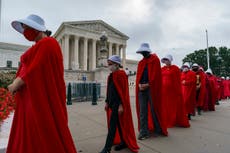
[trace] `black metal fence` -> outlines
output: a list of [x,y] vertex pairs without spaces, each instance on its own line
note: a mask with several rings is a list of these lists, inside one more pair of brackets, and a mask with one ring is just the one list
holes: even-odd
[[[76,101],[91,101],[93,97],[93,84],[95,84],[95,83],[89,83],[85,82],[87,83],[70,83],[71,85],[71,91],[72,99]],[[96,90],[97,98],[97,99],[100,98],[101,94],[101,85],[100,83],[96,83]],[[66,90],[67,92],[67,87]]]

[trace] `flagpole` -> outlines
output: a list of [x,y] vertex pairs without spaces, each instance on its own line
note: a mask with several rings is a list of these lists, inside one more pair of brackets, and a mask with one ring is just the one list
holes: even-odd
[[3,4],[2,0],[0,0],[0,42],[3,42],[3,20],[2,22],[3,19],[2,14],[3,6],[2,2]]
[[208,32],[206,28],[206,33],[207,47],[207,66],[209,70],[210,68],[210,60],[209,53],[208,40]]

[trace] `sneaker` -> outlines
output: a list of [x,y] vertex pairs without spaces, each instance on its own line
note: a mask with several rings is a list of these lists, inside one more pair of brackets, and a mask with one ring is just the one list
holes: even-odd
[[120,143],[119,145],[115,146],[114,150],[117,151],[119,151],[128,147],[127,146],[125,143]]
[[144,140],[150,137],[148,134],[142,135],[141,134],[138,136],[138,140]]

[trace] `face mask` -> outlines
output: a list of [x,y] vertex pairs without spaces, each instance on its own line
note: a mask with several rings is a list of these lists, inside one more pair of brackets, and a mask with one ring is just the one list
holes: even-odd
[[113,72],[116,70],[117,70],[117,69],[116,65],[112,64],[114,65],[110,65],[109,64],[108,69]]
[[144,58],[148,57],[150,54],[151,53],[145,51],[140,54],[142,54]]
[[195,72],[199,71],[198,70],[198,68],[193,68],[192,70]]
[[183,67],[183,72],[187,72],[189,70],[186,66],[184,69]]
[[164,60],[164,62],[162,62],[166,65],[171,65],[171,62],[168,60]]
[[37,31],[33,29],[28,28],[24,30],[23,34],[26,39],[30,41],[35,41],[35,39],[38,35],[39,31]]

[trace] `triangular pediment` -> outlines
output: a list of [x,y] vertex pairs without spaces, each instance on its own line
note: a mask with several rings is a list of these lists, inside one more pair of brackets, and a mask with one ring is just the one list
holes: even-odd
[[126,39],[130,38],[124,34],[111,26],[103,21],[101,20],[93,20],[89,21],[82,21],[70,22],[66,22],[63,24],[68,25],[81,29],[82,29],[93,32],[102,33],[104,30],[109,36],[113,36],[125,39]]

